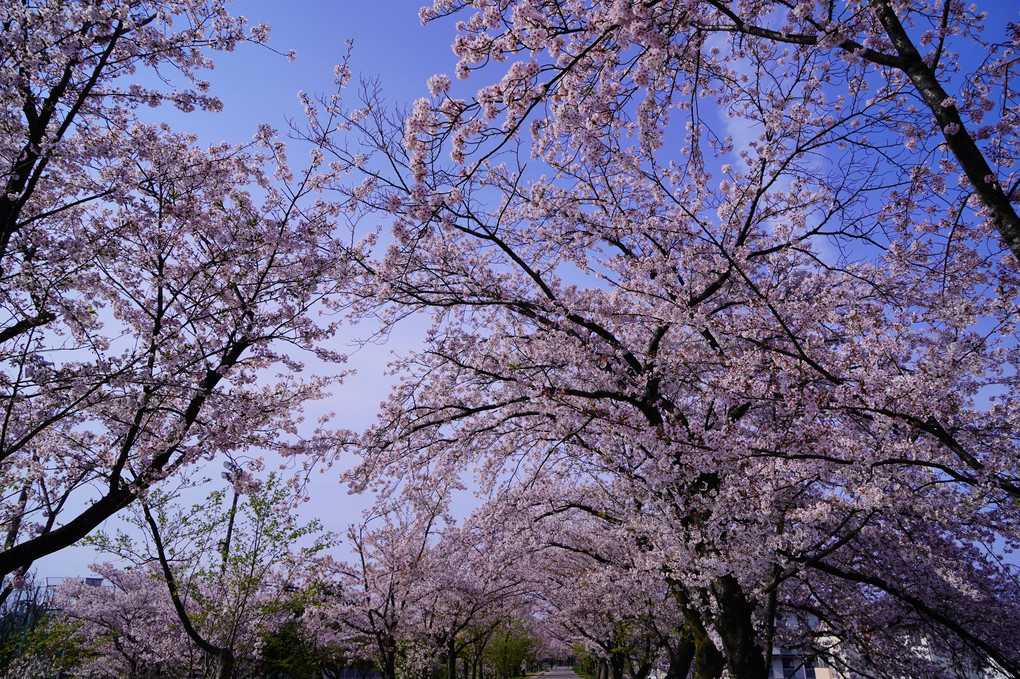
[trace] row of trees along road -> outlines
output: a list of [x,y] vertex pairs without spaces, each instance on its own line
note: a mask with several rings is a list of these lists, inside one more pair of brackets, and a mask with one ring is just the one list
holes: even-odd
[[[271,128],[260,127],[251,146],[198,148],[192,137],[140,121],[135,107],[163,101],[183,109],[218,107],[199,75],[211,51],[265,38],[266,29],[228,16],[221,2],[139,2],[27,2],[4,8],[0,49],[5,189],[0,199],[0,350],[3,418],[0,424],[4,593],[41,557],[78,542],[103,521],[202,460],[255,447],[289,455],[358,452],[364,462],[345,478],[356,488],[387,488],[406,529],[350,538],[363,563],[320,568],[361,627],[356,636],[387,676],[423,676],[445,647],[453,671],[468,629],[484,631],[481,613],[414,619],[430,641],[392,653],[404,610],[443,610],[442,590],[421,589],[424,554],[441,555],[442,504],[472,473],[490,499],[471,520],[468,544],[505,545],[464,560],[488,576],[481,591],[514,590],[513,607],[528,601],[603,658],[606,674],[639,676],[649,666],[643,648],[658,645],[675,677],[758,679],[767,675],[775,643],[883,676],[953,676],[952,667],[987,668],[1020,678],[1019,583],[1004,553],[1020,541],[1017,439],[1017,175],[1016,25],[983,27],[983,15],[956,2],[631,0],[439,0],[421,12],[426,23],[457,14],[456,75],[481,84],[471,96],[440,74],[406,114],[391,109],[370,82],[348,103],[349,70],[337,67],[338,92],[308,105],[311,166],[292,171]],[[322,395],[331,378],[264,380],[274,366],[294,371],[300,350],[340,361],[326,343],[337,328],[316,313],[345,308],[390,320],[423,310],[435,319],[425,347],[401,361],[402,376],[374,427],[357,437],[297,433],[293,420],[303,400]],[[370,252],[337,226],[340,216],[390,214],[390,245]],[[135,70],[174,67],[189,85],[161,90],[130,84]]]
[[[352,529],[356,556],[349,562],[335,562],[326,552],[332,538],[315,525],[301,526],[281,520],[275,507],[287,494],[283,486],[274,480],[239,501],[229,557],[209,545],[225,535],[229,512],[218,494],[182,513],[153,493],[134,514],[143,531],[152,520],[154,531],[101,535],[94,542],[129,565],[125,568],[106,563],[93,566],[103,583],[70,579],[39,597],[49,615],[22,616],[19,607],[0,609],[0,622],[19,625],[0,638],[0,677],[55,676],[157,678],[190,676],[337,679],[356,669],[363,677],[506,679],[518,676],[525,660],[532,665],[562,644],[536,621],[526,596],[533,590],[525,575],[534,564],[496,544],[483,544],[476,531],[432,533],[432,526],[397,512]],[[497,552],[511,565],[498,567],[491,557]],[[40,591],[27,583],[17,594]],[[293,546],[311,536],[306,549]]]
[[941,676],[937,661],[919,660],[919,647],[1019,678],[1018,581],[1000,549],[1018,539],[1017,268],[1014,201],[1017,195],[1016,24],[984,27],[979,9],[954,2],[712,0],[436,2],[421,13],[426,23],[457,15],[456,76],[478,83],[472,97],[440,75],[404,119],[388,115],[368,87],[368,119],[347,116],[376,154],[367,162],[372,205],[393,211],[395,244],[376,268],[397,311],[428,310],[436,315],[429,346],[403,362],[405,377],[365,441],[367,478],[387,469],[410,497],[456,484],[473,472],[506,510],[495,514],[538,531],[534,539],[622,570],[678,608],[677,634],[692,648],[678,676],[756,678],[766,676],[778,640],[827,656],[838,638],[843,656],[878,676]]

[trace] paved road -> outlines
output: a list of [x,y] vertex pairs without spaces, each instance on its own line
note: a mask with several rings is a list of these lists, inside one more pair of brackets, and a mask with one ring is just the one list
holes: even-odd
[[579,679],[578,675],[568,666],[557,666],[542,675],[542,679]]

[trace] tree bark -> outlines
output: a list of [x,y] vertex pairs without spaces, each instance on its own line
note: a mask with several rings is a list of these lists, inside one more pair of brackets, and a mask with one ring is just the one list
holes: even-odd
[[608,668],[610,672],[610,679],[623,679],[626,666],[627,658],[626,654],[620,651],[612,651],[609,656]]
[[694,649],[694,679],[720,679],[724,668],[724,660],[722,654],[707,633],[697,613],[689,610],[684,612],[691,629]]
[[722,639],[725,656],[726,666],[732,679],[765,679],[767,672],[763,651],[757,642],[755,629],[751,617],[754,607],[746,598],[742,589],[735,577],[730,574],[719,578],[714,582],[712,588],[720,608],[717,629]]
[[228,649],[224,648],[217,660],[217,666],[216,679],[231,679],[235,662],[234,654]]
[[679,636],[675,647],[668,647],[667,651],[669,662],[666,673],[665,679],[687,679],[694,661],[696,649],[694,643],[688,634],[685,632]]
[[451,636],[447,643],[447,679],[456,679],[457,659],[455,642],[455,638]]

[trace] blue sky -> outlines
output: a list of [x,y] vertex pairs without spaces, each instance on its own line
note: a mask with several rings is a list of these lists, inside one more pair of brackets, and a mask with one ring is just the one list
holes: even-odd
[[271,25],[269,47],[283,54],[293,49],[298,57],[292,62],[268,49],[246,44],[232,53],[212,53],[217,68],[203,76],[212,83],[212,91],[224,101],[224,112],[215,114],[182,114],[161,108],[154,112],[159,119],[168,121],[176,128],[196,132],[207,142],[249,140],[257,125],[266,122],[281,130],[287,117],[303,117],[296,93],[300,90],[313,94],[333,90],[333,67],[345,55],[347,39],[355,40],[351,66],[355,74],[380,77],[388,101],[408,103],[427,94],[425,80],[436,72],[452,72],[456,59],[450,48],[453,41],[453,21],[422,27],[418,15],[422,0],[380,0],[372,1],[340,0],[305,0],[285,3],[268,0],[237,0],[232,13],[245,16],[252,25],[261,22]]

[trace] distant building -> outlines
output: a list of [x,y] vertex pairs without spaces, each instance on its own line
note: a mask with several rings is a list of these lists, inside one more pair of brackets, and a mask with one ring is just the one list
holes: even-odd
[[770,679],[841,679],[836,673],[819,659],[789,651],[785,649],[775,648],[773,652]]

